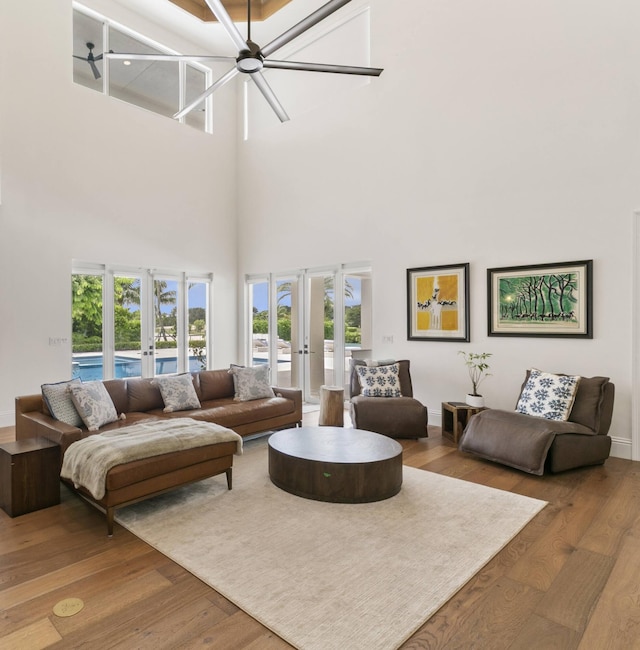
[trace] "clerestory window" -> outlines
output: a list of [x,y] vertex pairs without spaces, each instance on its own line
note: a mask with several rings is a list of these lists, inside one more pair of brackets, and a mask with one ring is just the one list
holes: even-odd
[[[176,53],[79,5],[74,5],[73,16],[73,82],[170,118],[203,92],[211,82],[211,69],[196,63],[171,61],[109,60],[104,58],[104,52],[147,54],[174,54]],[[211,96],[179,121],[205,132],[211,132]]]

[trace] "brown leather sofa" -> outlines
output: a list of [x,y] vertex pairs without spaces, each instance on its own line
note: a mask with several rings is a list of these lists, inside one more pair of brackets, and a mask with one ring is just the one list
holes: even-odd
[[[567,421],[555,421],[511,411],[495,409],[487,409],[471,417],[460,441],[459,450],[536,475],[543,475],[545,471],[555,473],[583,466],[602,464],[610,456],[611,438],[607,435],[610,427],[613,410],[615,387],[606,377],[581,377],[571,412]],[[523,389],[528,379],[528,372],[523,385]]]
[[[233,377],[224,369],[193,373],[194,386],[201,404],[200,409],[167,413],[163,411],[164,403],[159,389],[150,379],[140,378],[107,380],[103,382],[116,408],[118,415],[125,414],[126,418],[106,425],[92,433],[84,427],[76,427],[54,419],[41,395],[16,397],[16,438],[44,437],[59,444],[63,455],[70,444],[94,434],[130,425],[143,420],[175,418],[191,418],[215,423],[233,430],[243,436],[280,428],[299,426],[302,420],[302,395],[299,389],[274,387],[275,396],[243,402],[235,401]],[[103,499],[95,500],[85,489],[77,488],[78,493],[106,510],[108,534],[112,535],[115,508],[133,503],[185,484],[226,472],[228,488],[232,487],[232,466],[236,443],[224,442],[121,464],[109,470],[106,479],[106,493]]]
[[98,431],[90,432],[84,427],[76,427],[54,419],[51,414],[41,394],[15,397],[16,439],[42,436],[61,445],[62,454],[71,443],[93,434],[129,425],[142,420],[186,417],[215,423],[233,430],[243,436],[275,429],[300,425],[302,420],[302,395],[300,389],[274,387],[275,397],[266,398],[242,402],[234,400],[235,389],[232,375],[224,369],[203,371],[193,374],[193,383],[202,408],[165,413],[163,400],[159,387],[147,378],[136,378],[105,380],[104,385],[112,399],[118,415],[124,414],[125,418],[101,427]]

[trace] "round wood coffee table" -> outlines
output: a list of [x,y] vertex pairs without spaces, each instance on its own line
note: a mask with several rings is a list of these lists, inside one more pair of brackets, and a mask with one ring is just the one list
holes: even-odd
[[322,426],[294,428],[275,432],[269,439],[269,472],[271,480],[278,487],[295,495],[311,499],[339,503],[362,503],[378,501],[392,497],[400,491],[402,483],[402,447],[398,442],[388,437],[368,431],[348,428]]

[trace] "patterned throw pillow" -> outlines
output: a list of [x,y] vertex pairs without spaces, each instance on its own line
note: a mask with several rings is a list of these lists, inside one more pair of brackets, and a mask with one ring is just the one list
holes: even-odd
[[192,377],[190,373],[182,373],[184,374],[161,377],[156,377],[151,383],[159,387],[165,406],[163,412],[172,412],[193,409],[199,409],[201,405],[195,390]]
[[234,400],[241,401],[249,401],[263,398],[274,397],[274,393],[269,381],[269,370],[268,366],[264,365],[252,367],[244,367],[232,365],[229,371],[233,376],[235,392]]
[[73,402],[84,423],[89,431],[95,431],[105,424],[118,420],[118,416],[112,400],[104,385],[101,381],[91,381],[78,384],[70,384],[69,388]]
[[395,364],[385,365],[375,367],[363,366],[357,365],[356,369],[361,388],[361,392],[363,396],[372,397],[401,397],[402,395],[400,388],[399,377],[399,366],[396,362]]
[[73,379],[73,380],[49,384],[43,384],[41,387],[43,397],[52,415],[56,420],[61,421],[73,426],[80,427],[83,423],[81,418],[73,403],[69,388],[70,384],[77,384],[81,383],[81,379]]
[[580,379],[580,376],[567,376],[548,373],[535,369],[531,369],[528,380],[523,388],[516,408],[516,412],[558,421],[564,421],[568,420],[574,401]]

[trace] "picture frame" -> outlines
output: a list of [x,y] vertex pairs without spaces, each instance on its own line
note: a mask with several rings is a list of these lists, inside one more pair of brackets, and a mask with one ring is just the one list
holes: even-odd
[[423,267],[407,269],[407,340],[468,342],[470,337],[469,290],[469,263]]
[[592,300],[593,260],[578,261],[487,269],[488,307],[488,336],[550,337],[565,338],[593,338],[592,321]]

